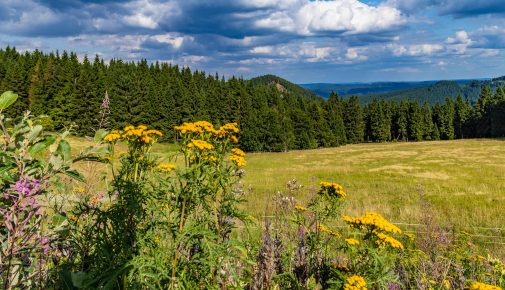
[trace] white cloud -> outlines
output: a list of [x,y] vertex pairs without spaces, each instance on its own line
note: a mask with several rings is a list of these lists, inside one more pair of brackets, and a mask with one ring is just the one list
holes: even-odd
[[356,60],[367,60],[368,58],[367,56],[363,54],[363,53],[367,51],[367,48],[348,48],[346,52],[345,57],[349,60],[353,61]]
[[466,54],[464,53],[468,50],[466,49],[474,42],[470,38],[467,32],[463,30],[456,32],[454,37],[448,37],[446,41],[450,50],[458,54]]
[[433,44],[427,43],[425,44],[402,45],[391,44],[387,46],[391,49],[391,50],[395,56],[428,56],[438,52],[442,52],[445,47],[439,44]]
[[268,54],[272,53],[274,49],[273,46],[259,46],[251,49],[250,52],[256,54]]
[[181,12],[178,5],[175,1],[155,2],[148,0],[137,0],[127,4],[123,7],[133,14],[122,16],[123,20],[125,24],[132,26],[144,28],[153,29],[158,28],[160,22],[180,14]]
[[165,43],[171,45],[174,49],[179,49],[185,41],[193,41],[194,39],[193,37],[189,36],[180,36],[169,33],[168,34],[164,34],[151,36],[151,40],[152,39],[160,43]]
[[133,15],[127,16],[125,16],[124,19],[126,23],[132,26],[136,26],[146,28],[154,29],[158,27],[158,23],[151,17],[145,16],[144,14],[138,13]]
[[257,20],[254,24],[259,28],[276,29],[280,31],[286,31],[296,33],[302,35],[313,35],[319,33],[334,32],[352,34],[375,32],[383,31],[391,29],[406,22],[398,9],[388,6],[371,6],[356,0],[311,1],[307,0],[287,9],[278,8],[267,16]]

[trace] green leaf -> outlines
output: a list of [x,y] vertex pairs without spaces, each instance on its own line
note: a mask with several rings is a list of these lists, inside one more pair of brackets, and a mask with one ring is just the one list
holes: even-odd
[[11,105],[17,100],[18,96],[19,95],[15,94],[11,91],[6,91],[8,92],[4,92],[0,97],[0,110],[3,110],[7,108]]
[[39,136],[43,129],[44,128],[40,125],[35,125],[37,126],[32,127],[30,131],[26,136],[27,139],[31,141],[33,141]]
[[29,147],[28,151],[30,154],[31,155],[35,155],[43,151],[49,146],[55,142],[55,137],[51,136],[46,136],[43,140]]
[[51,156],[49,159],[49,163],[54,171],[59,171],[62,167],[63,161],[61,156],[57,155],[51,155]]
[[54,214],[52,218],[52,225],[56,227],[60,225],[67,220],[67,217],[58,213],[56,214]]
[[71,147],[69,143],[65,140],[60,140],[56,152],[62,156],[64,161],[66,161],[70,160],[71,156]]
[[84,176],[82,174],[75,170],[68,170],[63,173],[70,177],[76,180],[83,182],[85,181],[84,178]]
[[96,132],[94,136],[94,142],[97,143],[101,143],[103,139],[107,134],[107,130],[106,132],[105,129],[100,129],[97,131]]

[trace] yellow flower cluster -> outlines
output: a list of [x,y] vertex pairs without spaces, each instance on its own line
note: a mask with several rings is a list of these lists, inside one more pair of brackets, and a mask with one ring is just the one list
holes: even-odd
[[296,205],[294,206],[295,210],[302,212],[307,211],[307,208],[302,206],[303,205]]
[[186,122],[179,126],[174,127],[176,128],[174,129],[182,134],[197,134],[201,136],[205,133],[209,134],[213,137],[222,138],[229,137],[233,142],[238,143],[238,138],[232,134],[237,134],[239,131],[237,123],[228,123],[216,129],[212,123],[205,121],[198,121],[196,122]]
[[468,288],[471,290],[502,290],[502,288],[497,286],[487,284],[479,282],[475,282]]
[[371,231],[379,230],[390,233],[401,234],[402,232],[398,227],[392,224],[379,214],[371,212],[367,212],[364,216],[354,218],[347,216],[343,216],[344,221],[353,227],[364,230],[364,229],[368,229]]
[[323,233],[334,236],[335,237],[340,237],[340,234],[337,232],[330,229],[326,226],[323,224],[318,224],[317,229],[322,233]]
[[347,238],[349,239],[345,239],[345,241],[348,245],[352,246],[354,245],[358,245],[359,243],[359,241],[353,238]]
[[346,279],[346,283],[344,286],[344,290],[367,290],[366,285],[365,279],[362,277],[358,275],[354,275],[352,276],[351,276]]
[[245,156],[245,152],[238,148],[234,148],[232,149],[231,150],[232,154],[230,157],[230,159],[236,166],[241,167],[245,166],[247,162],[246,163]]
[[159,137],[164,136],[160,131],[151,129],[149,131],[146,125],[140,125],[136,127],[129,125],[124,128],[123,131],[119,130],[114,130],[108,134],[104,137],[104,141],[111,143],[122,139],[130,141],[139,141],[142,143],[152,143]]
[[191,142],[186,145],[188,148],[192,148],[194,147],[199,149],[200,150],[211,150],[215,147],[214,146],[206,141],[202,140],[192,139]]
[[113,142],[117,140],[121,139],[121,136],[119,132],[117,131],[112,131],[112,132],[108,134],[104,137],[104,141],[107,142]]
[[175,164],[169,163],[161,163],[163,164],[159,164],[157,168],[161,171],[168,172],[173,171],[175,168]]
[[375,242],[380,246],[389,246],[396,249],[403,250],[404,248],[403,244],[399,241],[394,238],[382,233],[376,233],[376,237],[379,239]]
[[321,194],[325,194],[332,197],[342,198],[346,197],[346,194],[341,185],[336,183],[328,182],[324,181],[320,183],[321,187],[318,193]]

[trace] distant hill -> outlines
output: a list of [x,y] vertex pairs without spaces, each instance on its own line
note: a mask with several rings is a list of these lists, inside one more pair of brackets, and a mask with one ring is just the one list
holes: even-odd
[[333,92],[337,93],[339,96],[364,95],[379,93],[386,93],[394,91],[431,85],[438,81],[423,81],[421,82],[385,82],[363,83],[344,83],[340,84],[326,83],[322,83],[300,84],[300,86],[314,93],[326,98]]
[[333,90],[339,95],[345,97],[353,95],[357,95],[362,103],[367,103],[374,99],[381,99],[397,101],[405,99],[412,100],[416,100],[422,103],[426,102],[433,104],[442,102],[447,98],[455,99],[459,94],[469,99],[472,103],[477,100],[483,86],[489,86],[493,92],[498,87],[505,86],[505,76],[488,80],[465,80],[443,81],[405,82],[387,82],[369,83],[337,84],[302,84],[301,86],[317,94],[326,98]]
[[274,86],[281,92],[288,92],[294,95],[294,96],[298,96],[305,97],[309,99],[320,99],[321,96],[304,88],[304,87],[300,86],[278,76],[267,74],[268,75],[258,76],[249,80],[254,84],[259,84],[270,85]]

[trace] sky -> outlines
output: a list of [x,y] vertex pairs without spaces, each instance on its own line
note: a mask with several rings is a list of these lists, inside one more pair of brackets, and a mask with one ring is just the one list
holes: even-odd
[[333,83],[358,82],[488,78],[505,75],[505,0],[331,0],[323,1],[301,0],[90,0],[0,0],[0,47],[13,46],[22,51],[38,49],[45,52],[66,50],[77,52],[80,57],[98,55],[106,60],[114,58],[167,62],[229,77],[233,75],[248,78],[265,74],[275,74],[297,83],[329,82]]

